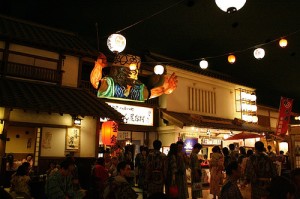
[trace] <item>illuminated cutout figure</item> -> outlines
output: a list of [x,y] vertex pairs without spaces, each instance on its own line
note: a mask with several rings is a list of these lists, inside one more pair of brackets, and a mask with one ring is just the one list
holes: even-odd
[[117,54],[114,60],[110,69],[109,75],[102,77],[102,69],[107,66],[107,60],[104,54],[100,54],[90,75],[90,80],[94,88],[98,90],[97,96],[100,98],[118,98],[137,101],[143,101],[148,99],[157,97],[163,94],[169,94],[173,92],[177,86],[177,78],[174,72],[171,76],[161,75],[152,76],[152,78],[147,85],[147,86],[138,79],[138,74],[141,62],[140,57],[132,55],[126,54]]

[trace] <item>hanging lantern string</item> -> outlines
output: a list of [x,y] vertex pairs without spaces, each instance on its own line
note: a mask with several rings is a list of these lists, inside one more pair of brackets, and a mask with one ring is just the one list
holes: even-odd
[[[210,59],[222,57],[227,56],[231,54],[236,54],[248,51],[249,50],[260,47],[265,46],[272,43],[276,42],[283,38],[287,38],[287,37],[291,36],[300,32],[300,29],[297,30],[288,34],[272,40],[266,43],[256,44],[258,45],[251,46],[247,48],[240,50],[233,51],[229,53],[219,54],[221,55],[210,56],[198,58],[193,59],[179,60],[177,61],[188,62],[199,61],[203,59]],[[160,62],[159,63],[163,64],[171,64],[176,62]],[[153,61],[154,62],[142,62],[145,63],[158,63],[158,62]]]
[[139,24],[155,16],[162,13],[163,12],[179,4],[185,1],[186,0],[182,0],[180,1],[179,1],[159,11],[158,11],[155,13],[149,16],[134,23],[133,24],[126,27],[116,32],[117,33],[119,33]]

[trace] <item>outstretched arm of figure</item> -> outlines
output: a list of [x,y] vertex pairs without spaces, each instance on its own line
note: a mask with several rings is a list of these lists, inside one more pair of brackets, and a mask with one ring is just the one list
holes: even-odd
[[102,69],[107,66],[107,61],[105,55],[104,55],[101,53],[98,57],[93,69],[90,75],[90,81],[94,88],[97,89],[99,88],[99,83],[102,78]]
[[164,79],[165,77],[163,84],[160,86],[158,86],[150,90],[150,99],[153,98],[157,97],[163,94],[170,94],[176,89],[178,81],[176,76],[173,72],[171,76],[165,76]]

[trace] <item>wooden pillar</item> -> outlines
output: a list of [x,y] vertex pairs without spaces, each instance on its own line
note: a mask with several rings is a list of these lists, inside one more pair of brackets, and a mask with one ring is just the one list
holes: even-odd
[[6,108],[4,108],[4,111],[2,116],[0,116],[0,117],[4,117],[2,118],[0,118],[2,120],[0,121],[2,124],[0,125],[3,125],[3,129],[1,133],[0,131],[0,186],[4,184],[4,180],[6,168],[6,156],[5,151],[6,143],[7,133],[7,129],[9,122],[10,109]]

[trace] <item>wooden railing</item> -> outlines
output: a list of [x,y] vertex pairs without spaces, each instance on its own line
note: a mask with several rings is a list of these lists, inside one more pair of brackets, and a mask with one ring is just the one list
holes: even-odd
[[[57,83],[61,82],[62,76],[62,71],[57,71],[57,70],[40,67],[18,63],[8,62],[6,68],[5,66],[5,70],[4,67],[1,68],[0,73],[2,73],[2,75],[9,76],[24,78],[29,79],[44,81],[50,82]],[[1,65],[2,66],[2,63],[0,63]]]
[[[91,85],[90,81],[87,81],[81,80],[79,87],[84,89],[93,94],[93,95],[97,95],[97,90]],[[158,98],[154,98],[152,99],[146,100],[145,103],[157,106],[159,105],[159,100]]]

